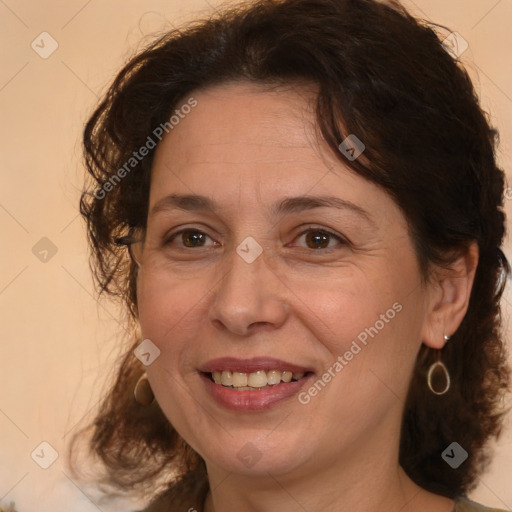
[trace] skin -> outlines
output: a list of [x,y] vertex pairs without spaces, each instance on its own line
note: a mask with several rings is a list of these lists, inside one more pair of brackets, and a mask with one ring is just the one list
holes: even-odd
[[[398,454],[401,415],[417,352],[422,344],[442,349],[445,334],[454,333],[466,311],[478,255],[474,246],[448,270],[432,269],[428,283],[423,283],[405,217],[387,193],[352,172],[329,150],[315,128],[313,91],[305,88],[267,89],[249,83],[232,83],[194,92],[198,105],[158,144],[153,165],[147,235],[136,289],[142,334],[160,348],[161,354],[146,370],[159,405],[178,432],[205,459],[212,491],[205,503],[206,512],[279,510],[285,512],[452,511],[454,501],[425,491],[412,482],[398,464]],[[269,356],[312,368],[319,377],[348,349],[357,335],[375,323],[396,302],[403,308],[324,388],[304,406],[294,396],[263,412],[233,412],[218,406],[206,392],[197,369],[211,358]],[[366,216],[347,208],[322,207],[275,217],[270,207],[288,196],[329,195],[348,201],[366,212]],[[219,204],[214,210],[192,211],[169,209],[152,212],[154,206],[171,193],[207,195]],[[191,240],[178,235],[164,250],[158,245],[166,234],[185,228],[196,229],[209,236],[191,248],[183,245]],[[236,247],[249,235],[263,247],[263,253],[250,265],[237,254]],[[248,469],[236,455],[249,441],[262,457]],[[326,250],[304,233],[309,227],[333,232]]]

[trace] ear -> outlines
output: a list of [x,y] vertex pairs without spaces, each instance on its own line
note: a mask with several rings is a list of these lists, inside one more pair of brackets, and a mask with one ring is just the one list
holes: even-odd
[[479,258],[478,245],[474,242],[468,247],[467,251],[446,268],[437,266],[430,279],[428,298],[428,314],[423,332],[423,343],[432,348],[439,349],[443,348],[445,341],[444,336],[452,336],[458,328],[466,314]]

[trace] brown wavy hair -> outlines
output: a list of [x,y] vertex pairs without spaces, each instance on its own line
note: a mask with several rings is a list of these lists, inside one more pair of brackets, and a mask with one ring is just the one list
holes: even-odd
[[[505,227],[503,208],[504,173],[496,163],[498,132],[490,124],[464,66],[447,52],[440,41],[450,33],[448,28],[412,17],[398,2],[369,0],[258,0],[224,10],[211,17],[168,32],[132,58],[121,70],[86,125],[83,139],[88,179],[80,204],[92,250],[91,264],[99,291],[119,298],[129,311],[133,327],[137,324],[136,266],[117,239],[146,224],[153,150],[113,185],[112,177],[185,100],[198,90],[233,81],[244,81],[272,87],[306,84],[317,85],[316,122],[334,154],[354,172],[381,187],[396,201],[407,219],[425,281],[433,265],[448,265],[476,240],[480,257],[466,317],[441,354],[451,376],[451,388],[445,395],[435,396],[426,387],[426,373],[437,351],[421,346],[403,415],[399,461],[408,475],[424,489],[452,498],[469,492],[488,461],[486,441],[500,434],[504,412],[501,405],[510,377],[501,330],[499,302],[510,268],[501,248]],[[204,462],[179,436],[156,403],[146,409],[133,402],[133,387],[144,370],[131,351],[140,340],[133,332],[110,389],[89,429],[91,452],[99,456],[107,470],[103,482],[121,490],[144,489],[176,489],[179,481],[207,478]],[[337,149],[341,141],[352,132],[365,142],[367,162],[346,160]],[[455,440],[470,454],[467,460],[455,470],[441,458],[442,451]]]

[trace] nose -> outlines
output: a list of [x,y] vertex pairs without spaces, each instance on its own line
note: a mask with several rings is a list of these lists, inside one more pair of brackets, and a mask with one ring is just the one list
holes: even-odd
[[261,329],[278,328],[285,322],[289,309],[285,295],[286,288],[273,269],[269,268],[268,262],[265,251],[255,260],[248,264],[234,249],[229,256],[224,274],[214,291],[215,296],[210,309],[209,316],[210,320],[218,329],[227,330],[240,336],[244,336]]

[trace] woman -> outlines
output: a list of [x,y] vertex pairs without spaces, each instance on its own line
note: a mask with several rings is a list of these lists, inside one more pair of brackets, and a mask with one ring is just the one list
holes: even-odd
[[500,247],[505,233],[502,206],[504,174],[495,162],[495,131],[487,122],[466,72],[445,48],[431,26],[412,18],[399,4],[365,0],[261,0],[220,13],[216,17],[168,34],[128,62],[87,124],[84,136],[86,163],[92,180],[82,197],[81,210],[87,222],[95,273],[101,291],[122,297],[133,319],[134,339],[92,427],[91,447],[107,468],[103,482],[123,491],[137,490],[151,502],[147,511],[368,511],[439,512],[485,510],[466,498],[486,464],[485,442],[499,434],[504,411],[498,406],[510,380],[499,322],[499,301],[509,268]]

